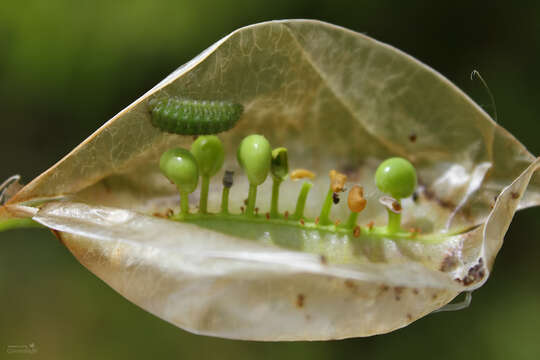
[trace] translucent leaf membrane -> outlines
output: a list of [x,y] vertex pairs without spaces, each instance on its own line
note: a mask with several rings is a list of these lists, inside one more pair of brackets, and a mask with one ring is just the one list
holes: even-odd
[[[190,331],[230,338],[266,340],[309,340],[367,336],[397,329],[444,305],[462,291],[474,289],[485,282],[515,210],[540,204],[539,161],[456,87],[433,70],[400,51],[358,33],[317,21],[293,20],[258,24],[237,30],[185,64],[103,126],[57,164],[18,192],[1,211],[2,216],[28,216],[53,229],[80,262],[128,299],[160,317]],[[362,184],[368,207],[359,215],[359,224],[386,225],[386,210],[377,202],[381,195],[372,179],[379,162],[390,156],[404,156],[417,167],[419,183],[416,200],[403,200],[403,227],[421,228],[421,233],[445,240],[432,242],[348,236],[296,228],[210,221],[188,224],[155,217],[179,209],[176,189],[158,172],[159,155],[173,146],[189,147],[193,139],[189,136],[166,134],[150,126],[149,100],[165,96],[202,100],[225,100],[243,104],[245,112],[234,129],[220,135],[227,152],[224,169],[211,181],[208,210],[217,211],[220,205],[221,177],[225,169],[236,170],[235,183],[231,190],[231,212],[239,212],[249,187],[235,160],[236,149],[242,138],[253,133],[263,134],[274,147],[287,146],[290,168],[307,168],[317,174],[306,207],[306,216],[317,217],[328,187],[328,172],[333,168],[348,174],[348,186]],[[279,210],[293,212],[301,182],[282,183]],[[259,188],[257,205],[262,213],[270,210],[271,183],[269,179]],[[331,218],[345,221],[349,213],[343,200],[332,209]],[[193,193],[190,202],[195,208],[199,194]]]

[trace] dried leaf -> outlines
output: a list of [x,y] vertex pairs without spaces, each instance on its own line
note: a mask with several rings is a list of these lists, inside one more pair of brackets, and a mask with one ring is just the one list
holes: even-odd
[[[81,263],[132,302],[168,321],[193,332],[231,338],[266,340],[313,340],[366,336],[387,332],[404,326],[451,301],[460,291],[476,289],[485,282],[515,210],[540,204],[540,176],[534,175],[540,164],[511,134],[491,120],[481,108],[441,75],[398,50],[360,34],[322,22],[306,20],[289,20],[252,25],[232,33],[174,72],[97,131],[62,160],[22,189],[0,211],[0,216],[33,216],[34,220],[57,231],[59,237]],[[173,146],[189,147],[192,137],[166,134],[150,125],[148,101],[164,95],[201,100],[228,100],[243,104],[245,112],[235,129],[221,135],[227,152],[225,169],[236,169],[235,150],[242,137],[254,133],[264,134],[274,146],[287,146],[291,168],[305,168],[322,175],[333,169],[346,173],[349,183],[361,183],[368,206],[359,216],[360,223],[385,224],[385,210],[377,201],[381,196],[371,179],[379,162],[390,156],[404,156],[416,165],[420,185],[417,203],[406,199],[402,204],[405,224],[425,232],[449,237],[440,243],[371,238],[354,241],[345,236],[279,227],[236,226],[216,222],[210,228],[158,218],[151,215],[179,209],[176,191],[159,172],[158,159],[162,152]],[[306,208],[309,216],[316,216],[329,185],[327,177],[316,177]],[[300,184],[287,181],[283,184],[280,208],[292,210]],[[247,182],[238,175],[231,191],[231,207],[238,210],[247,193]],[[268,180],[259,191],[258,206],[265,212],[269,206],[271,185]],[[209,211],[219,208],[221,184],[215,180],[211,187]],[[333,209],[332,218],[345,219],[348,213],[345,200]]]

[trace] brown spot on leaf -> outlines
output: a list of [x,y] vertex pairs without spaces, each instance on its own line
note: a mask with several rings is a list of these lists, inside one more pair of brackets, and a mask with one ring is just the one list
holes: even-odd
[[413,318],[411,314],[409,313],[408,312],[407,317],[408,321],[412,321]]
[[368,229],[371,230],[373,229],[374,223],[375,222],[371,221],[367,224]]
[[443,272],[448,272],[456,268],[458,264],[458,259],[454,252],[448,254],[444,257],[439,269]]
[[285,211],[284,216],[285,219],[288,219],[289,213],[288,211]]
[[305,224],[304,219],[300,219],[300,223],[303,227]]
[[456,281],[461,283],[466,286],[470,285],[484,278],[485,274],[485,269],[483,264],[483,260],[481,257],[478,261],[478,263],[469,269],[467,275],[461,279],[459,278],[455,279]]
[[519,193],[515,192],[513,192],[512,191],[511,196],[513,199],[518,199],[519,197]]
[[353,230],[353,234],[355,237],[359,237],[361,233],[361,229],[357,224]]
[[399,287],[394,287],[394,292],[396,302],[401,300],[401,296],[405,288],[401,286],[397,286]]
[[408,138],[409,138],[409,141],[414,143],[414,141],[415,143],[417,139],[417,135],[415,133],[411,133]]
[[297,297],[296,301],[296,305],[298,308],[302,308],[304,306],[305,300],[305,295],[301,294],[298,294]]
[[156,212],[155,212],[152,214],[154,217],[167,218],[171,217],[173,214],[173,210],[169,208],[164,213]]
[[270,214],[268,211],[265,215],[267,220],[271,219],[270,218]]
[[358,286],[357,285],[354,281],[350,279],[346,279],[344,282],[345,286],[350,289],[350,290],[354,292],[358,290]]

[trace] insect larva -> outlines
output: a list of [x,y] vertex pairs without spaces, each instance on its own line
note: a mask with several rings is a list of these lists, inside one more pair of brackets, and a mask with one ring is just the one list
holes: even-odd
[[151,115],[151,121],[152,125],[166,132],[184,135],[195,135],[216,134],[231,129],[236,123],[240,117],[243,111],[243,105],[226,101],[203,101],[174,98],[163,98],[161,99],[155,99],[150,101]]

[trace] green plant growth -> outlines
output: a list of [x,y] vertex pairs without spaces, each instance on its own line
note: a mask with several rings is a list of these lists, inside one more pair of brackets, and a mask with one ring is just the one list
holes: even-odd
[[[199,136],[191,146],[191,151],[178,148],[166,151],[161,157],[160,166],[161,170],[178,188],[181,200],[180,213],[171,217],[176,220],[183,221],[215,220],[254,223],[267,223],[349,235],[355,238],[360,238],[364,235],[372,237],[384,237],[396,239],[406,239],[427,242],[438,242],[444,240],[444,236],[431,234],[419,235],[413,230],[408,231],[401,228],[401,199],[411,196],[415,189],[417,180],[414,166],[408,161],[402,158],[391,158],[382,162],[375,173],[375,183],[381,191],[390,195],[381,198],[381,202],[388,210],[388,225],[382,226],[366,225],[362,227],[357,223],[358,215],[367,205],[362,186],[354,183],[348,191],[347,202],[350,214],[346,221],[332,220],[330,216],[332,206],[339,201],[339,194],[347,191],[347,176],[335,170],[329,172],[330,185],[323,203],[319,216],[313,219],[304,215],[305,206],[312,184],[309,180],[304,182],[299,193],[293,213],[279,211],[278,206],[280,185],[287,179],[289,172],[287,149],[282,147],[272,150],[269,141],[262,135],[249,135],[242,140],[237,151],[237,160],[248,178],[249,186],[246,210],[239,213],[229,213],[229,191],[233,184],[233,173],[227,170],[224,175],[221,208],[219,213],[208,213],[208,192],[210,179],[221,169],[224,161],[224,146],[216,135]],[[257,187],[265,181],[270,172],[273,180],[272,193],[269,211],[265,213],[257,211]],[[188,194],[196,189],[199,176],[201,177],[201,193],[198,212],[189,212]]]
[[186,216],[189,212],[189,204],[188,195],[194,191],[198,185],[199,171],[197,161],[190,151],[180,148],[173,148],[163,153],[160,159],[160,169],[168,179],[176,185],[180,195],[180,202],[181,216]]
[[388,214],[388,225],[387,229],[389,233],[396,233],[402,231],[401,226],[401,199],[412,195],[417,185],[417,179],[415,167],[408,160],[398,157],[394,157],[386,160],[381,163],[377,169],[375,175],[375,181],[378,188],[383,192],[391,195],[391,198],[385,197],[381,199],[381,203],[386,206]]

